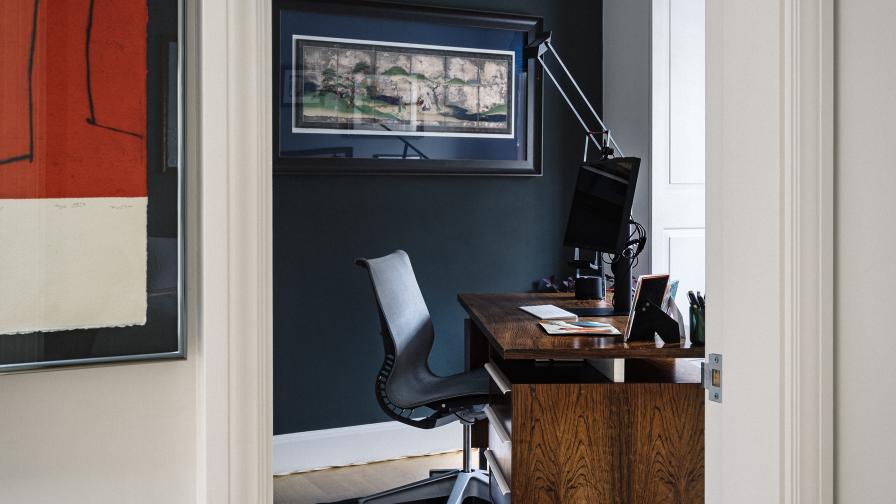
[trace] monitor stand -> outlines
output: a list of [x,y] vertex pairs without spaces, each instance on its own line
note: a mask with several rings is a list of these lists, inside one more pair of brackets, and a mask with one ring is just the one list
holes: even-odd
[[595,308],[567,308],[566,310],[580,317],[606,317],[630,315],[628,310],[622,311],[612,307],[597,307]]
[[[596,317],[629,316],[631,307],[631,260],[620,256],[612,266],[614,278],[614,290],[613,307],[575,308],[567,308],[567,310],[581,317]],[[629,295],[617,296],[618,293],[626,293]]]

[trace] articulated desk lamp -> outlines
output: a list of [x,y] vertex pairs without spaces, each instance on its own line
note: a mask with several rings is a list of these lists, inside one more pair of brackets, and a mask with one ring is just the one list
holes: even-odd
[[[551,44],[551,32],[544,32],[525,48],[524,55],[527,59],[535,58],[558,90],[584,129],[585,135],[583,162],[580,168],[565,237],[565,245],[575,247],[574,260],[569,264],[576,268],[576,297],[582,299],[604,299],[604,254],[609,256],[614,279],[614,291],[613,308],[598,308],[571,310],[579,315],[588,316],[629,315],[631,303],[631,266],[646,246],[646,230],[630,217],[640,162],[639,158],[625,157],[609,131]],[[544,58],[547,51],[552,54],[596,122],[591,128],[547,65]],[[581,249],[595,251],[595,262],[582,258]],[[589,153],[592,146],[597,148],[598,156],[597,161],[589,162]],[[596,272],[595,276],[582,274],[583,270]]]

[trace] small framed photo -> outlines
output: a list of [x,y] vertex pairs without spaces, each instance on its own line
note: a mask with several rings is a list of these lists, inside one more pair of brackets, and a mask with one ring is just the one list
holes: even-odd
[[657,274],[655,275],[643,275],[638,278],[632,305],[625,334],[625,340],[653,339],[655,331],[651,330],[653,326],[644,312],[647,305],[652,304],[660,311],[666,294],[669,274]]

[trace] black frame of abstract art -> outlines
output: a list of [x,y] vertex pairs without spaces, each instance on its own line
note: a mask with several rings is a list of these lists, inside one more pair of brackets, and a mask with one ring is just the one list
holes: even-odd
[[[542,69],[535,61],[523,58],[523,50],[544,29],[540,17],[361,0],[273,0],[272,47],[273,174],[327,174],[542,175]],[[317,107],[320,111],[333,106],[333,125],[320,129],[320,122],[306,122],[313,127],[299,129],[296,114],[308,85],[297,61],[297,46],[307,39],[329,45],[334,51],[357,49],[373,54],[390,48],[437,57],[467,56],[480,64],[476,80],[458,82],[487,96],[478,75],[485,75],[486,61],[494,65],[509,60],[510,78],[506,87],[500,88],[506,98],[503,102],[480,97],[474,114],[447,102],[449,71],[438,74],[443,83],[440,114],[447,119],[442,124],[428,102],[414,93],[404,106],[415,107],[413,118],[426,117],[428,122],[417,120],[403,121],[380,110],[394,104],[395,96],[383,96],[383,78],[374,67],[374,85],[364,84],[364,99],[380,105],[373,110],[361,108],[354,95],[330,93],[337,103]],[[484,103],[497,103],[494,116],[487,116]],[[410,71],[410,76],[422,80],[430,77]],[[289,86],[288,75],[301,80]],[[402,97],[397,97],[397,110],[401,111]],[[309,85],[317,89],[322,77]],[[487,123],[491,121],[504,121],[502,126]],[[450,120],[462,126],[445,126]],[[285,97],[287,88],[296,94]],[[371,89],[381,94],[374,97]]]
[[[184,0],[173,0],[167,5],[151,2],[148,6],[146,53],[146,128],[145,132],[147,185],[146,264],[146,317],[143,324],[66,330],[46,329],[42,331],[0,334],[0,374],[34,369],[187,358],[185,267],[185,171],[183,150],[184,112],[183,102],[184,76]],[[40,9],[47,4],[39,2]]]

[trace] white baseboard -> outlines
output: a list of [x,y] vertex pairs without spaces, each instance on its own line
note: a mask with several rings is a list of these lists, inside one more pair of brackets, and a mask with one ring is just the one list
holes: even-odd
[[275,435],[273,439],[273,474],[280,475],[328,467],[342,466],[457,450],[462,449],[462,425],[457,422],[435,429],[418,429],[396,421],[322,430]]

